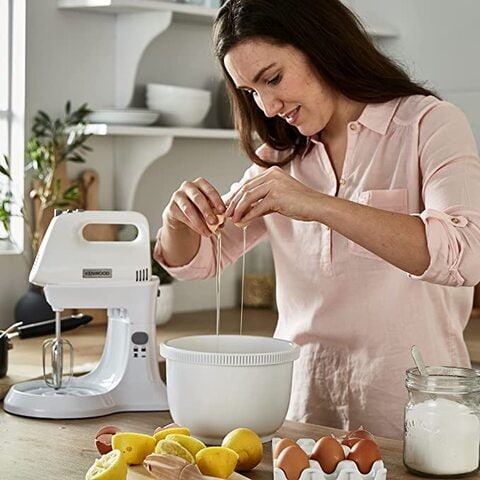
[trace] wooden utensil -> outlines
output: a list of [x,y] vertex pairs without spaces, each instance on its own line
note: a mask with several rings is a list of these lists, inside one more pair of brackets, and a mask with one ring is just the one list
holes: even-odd
[[[127,480],[139,480],[147,478],[153,478],[161,480],[220,480],[220,478],[202,475],[197,466],[177,456],[166,454],[156,454],[155,453],[147,456],[144,462],[144,467],[129,468]],[[235,472],[226,480],[249,480],[248,478],[236,472]]]

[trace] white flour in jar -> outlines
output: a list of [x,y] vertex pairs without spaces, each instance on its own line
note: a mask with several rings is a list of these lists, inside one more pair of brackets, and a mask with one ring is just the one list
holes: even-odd
[[473,472],[479,467],[480,430],[480,421],[477,415],[466,405],[442,398],[437,398],[420,403],[406,409],[405,429],[404,461],[407,466],[421,473],[440,475],[452,475]]

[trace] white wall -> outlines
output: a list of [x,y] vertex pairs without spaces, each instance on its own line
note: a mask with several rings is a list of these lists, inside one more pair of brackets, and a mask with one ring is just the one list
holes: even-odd
[[[480,19],[480,2],[473,0],[458,2],[446,0],[349,0],[362,16],[372,23],[385,22],[399,31],[399,38],[382,42],[383,48],[407,65],[417,79],[426,80],[446,98],[452,100],[464,109],[474,126],[477,139],[480,144],[480,65],[477,48],[480,43],[480,31],[476,22]],[[85,101],[92,107],[105,107],[114,105],[114,51],[115,17],[111,15],[58,11],[55,0],[27,0],[27,120],[40,108],[56,115],[60,114],[67,98],[77,105]],[[223,191],[240,174],[247,164],[233,142],[177,139],[171,152],[154,163],[144,174],[137,191],[134,208],[147,215],[154,233],[160,224],[161,212],[171,193],[185,178],[207,177]],[[133,103],[142,105],[142,84],[155,81],[192,86],[212,86],[218,73],[210,57],[210,34],[207,27],[193,24],[182,24],[173,27],[152,42],[140,63],[136,81],[139,86]],[[11,323],[15,303],[26,289],[27,268],[21,256],[0,256],[0,327]],[[90,142],[95,152],[89,157],[88,166],[98,169],[101,177],[101,208],[113,208],[113,189],[112,185],[114,140],[110,138],[95,138]],[[213,281],[176,284],[176,311],[214,307]],[[236,267],[227,271],[222,282],[224,306],[236,304],[238,271]],[[73,178],[84,166],[73,166],[69,172]]]

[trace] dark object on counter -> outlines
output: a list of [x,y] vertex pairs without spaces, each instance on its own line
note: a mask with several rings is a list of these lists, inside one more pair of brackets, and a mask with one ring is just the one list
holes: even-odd
[[[22,339],[40,336],[51,335],[55,334],[55,318],[31,324],[23,325],[17,328],[18,336]],[[88,323],[94,318],[91,315],[77,314],[67,317],[61,318],[61,332],[67,331]]]
[[0,337],[0,379],[6,376],[8,368],[8,350],[12,348],[12,344],[7,335],[3,335],[5,336]]
[[30,284],[28,290],[18,301],[15,306],[14,317],[16,322],[20,321],[24,324],[30,324],[46,320],[53,318],[55,314],[46,300],[41,287]]

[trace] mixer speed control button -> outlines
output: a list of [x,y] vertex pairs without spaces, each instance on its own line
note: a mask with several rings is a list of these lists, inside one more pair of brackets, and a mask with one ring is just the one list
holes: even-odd
[[132,342],[136,345],[145,345],[148,341],[148,334],[145,332],[138,331],[134,333],[133,333],[131,337]]

